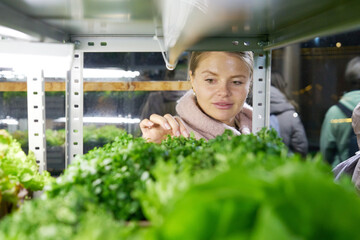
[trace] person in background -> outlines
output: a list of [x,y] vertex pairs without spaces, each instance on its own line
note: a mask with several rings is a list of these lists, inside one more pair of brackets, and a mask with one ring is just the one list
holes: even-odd
[[356,105],[360,102],[360,57],[354,57],[347,65],[345,73],[345,80],[352,85],[354,90],[344,94],[336,105],[331,106],[326,113],[322,126],[320,136],[320,150],[325,160],[330,164],[334,166],[347,159],[357,151],[356,141],[355,137],[351,137],[353,134],[353,130],[351,124],[351,114]]
[[297,106],[296,102],[292,100],[287,96],[286,91],[287,84],[282,76],[278,73],[274,72],[271,76],[270,101],[270,127],[273,127],[277,132],[291,152],[299,153],[304,156],[308,153],[308,142],[305,131],[304,127],[298,114],[296,110]]
[[[342,176],[346,174],[350,175],[352,177],[352,181],[354,182],[356,187],[360,190],[360,151],[358,151],[357,151],[354,156],[353,156],[337,165],[333,170],[333,172],[335,176],[335,180],[337,180]],[[357,139],[357,149],[359,150],[360,148],[360,101],[357,106],[355,108],[352,115],[352,127]]]
[[[141,119],[149,118],[153,114],[163,115],[167,113],[174,115],[176,114],[176,109],[175,111],[176,104],[180,97],[184,95],[186,91],[160,91],[156,92],[151,92],[146,100],[142,109],[141,115]],[[175,80],[176,69],[172,71],[168,70],[166,71],[164,79],[168,81]],[[185,77],[182,79],[186,79],[186,75]]]
[[193,133],[196,139],[204,138],[206,140],[214,138],[222,133],[227,129],[238,135],[251,133],[252,125],[252,107],[246,104],[245,102],[251,87],[253,72],[253,56],[252,52],[193,52],[190,59],[189,70],[189,75],[192,88],[179,101],[176,107],[178,116],[174,116],[167,114],[163,116],[155,114],[152,114],[149,119],[143,119],[140,123],[140,127],[144,138],[151,142],[159,143],[167,137],[167,135],[176,136],[182,135],[188,137],[189,133]]

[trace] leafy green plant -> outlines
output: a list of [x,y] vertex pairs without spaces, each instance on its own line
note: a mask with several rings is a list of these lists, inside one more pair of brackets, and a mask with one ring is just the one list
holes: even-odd
[[[156,162],[162,159],[178,159],[180,153],[185,154],[190,154],[195,150],[197,146],[188,142],[183,139],[174,140],[173,145],[177,145],[181,143],[188,144],[192,151],[178,148],[173,151],[169,150],[169,142],[164,142],[164,146],[151,143],[147,143],[141,138],[135,138],[123,131],[122,135],[118,136],[113,143],[105,145],[103,148],[94,149],[81,157],[65,171],[63,176],[58,179],[57,183],[52,184],[46,193],[49,198],[67,194],[74,185],[84,185],[93,195],[97,202],[113,213],[116,218],[125,220],[134,219],[140,220],[144,218],[139,202],[132,194],[135,189],[144,189],[146,180],[150,177],[149,171],[154,166]],[[193,143],[198,142],[193,139]]]
[[44,186],[52,181],[52,179],[47,171],[43,171],[40,175],[34,154],[31,151],[27,156],[22,150],[19,143],[15,140],[12,137],[6,130],[0,130],[0,203],[10,203],[15,209],[22,195],[21,191],[35,191],[42,190]]
[[20,143],[22,149],[24,150],[28,149],[28,132],[26,131],[22,131],[18,130],[12,133],[12,137]]
[[90,125],[88,126],[84,126],[83,131],[84,152],[87,152],[92,149],[96,147],[101,147],[108,143],[114,141],[117,136],[120,136],[124,134],[125,130],[115,127],[117,126],[111,125],[107,125],[99,127],[94,125]]
[[[245,167],[250,169],[260,164],[265,168],[263,171],[269,171],[274,167],[282,164],[287,161],[287,150],[281,140],[273,130],[268,131],[264,129],[256,135],[252,134],[248,135],[234,136],[231,131],[227,131],[222,135],[218,136],[214,139],[208,141],[182,138],[169,138],[161,144],[169,150],[171,157],[162,163],[160,162],[155,166],[151,172],[153,177],[147,180],[145,191],[138,191],[134,194],[139,198],[146,216],[155,225],[161,224],[164,220],[164,215],[177,199],[181,198],[183,193],[193,184],[207,181],[218,174],[231,168],[241,162]],[[293,156],[299,160],[301,156]]]
[[[107,125],[99,127],[93,125],[83,127],[83,138],[84,146],[89,150],[90,150],[96,147],[101,147],[108,143],[113,141],[118,136],[123,134],[124,130],[112,125]],[[64,146],[65,142],[65,129],[54,130],[50,129],[46,129],[46,142],[47,146],[51,147],[55,146]],[[28,131],[19,131],[19,130],[12,133],[12,137],[18,141],[23,149],[28,149]]]
[[80,187],[75,186],[67,195],[60,198],[56,198],[49,200],[37,199],[26,202],[18,212],[4,219],[0,223],[0,239],[24,240],[25,239],[32,240],[43,239],[41,240],[54,239],[65,240],[82,239],[95,240],[106,239],[111,240],[124,239],[134,231],[135,227],[131,228],[125,228],[125,223],[115,221],[110,214],[103,209],[96,206],[92,198],[87,191]]
[[[244,138],[243,142],[247,144],[251,138],[250,148],[242,148],[242,152],[255,151],[266,148],[276,148],[273,152],[280,154],[281,150],[277,144],[281,142],[276,140],[272,147],[271,143],[264,143],[265,140],[259,141],[259,137],[254,135],[251,137],[237,137],[228,132],[222,136],[212,141],[197,140],[192,137],[188,139],[183,137],[175,138],[169,138],[160,145],[146,142],[141,138],[135,138],[123,131],[113,143],[106,145],[102,148],[93,149],[88,153],[82,156],[66,170],[63,176],[46,191],[49,198],[67,194],[74,185],[83,185],[92,193],[98,204],[103,204],[105,208],[112,212],[117,219],[129,220],[130,219],[145,219],[143,209],[140,205],[139,199],[141,195],[144,203],[147,199],[151,198],[150,202],[154,203],[157,201],[161,203],[166,203],[159,200],[163,192],[157,191],[157,187],[152,188],[154,192],[143,195],[141,194],[146,188],[150,189],[151,181],[161,185],[170,183],[167,178],[162,179],[161,176],[167,176],[164,170],[162,174],[155,171],[163,171],[158,167],[155,168],[160,170],[153,170],[156,165],[162,162],[172,164],[170,173],[173,174],[184,172],[190,176],[205,169],[214,169],[219,163],[224,162],[226,157],[220,154],[228,152],[232,145],[241,144],[239,138]],[[167,191],[175,185],[170,185],[163,191]],[[150,213],[146,218],[153,220]],[[255,142],[259,142],[256,146]],[[181,184],[181,182],[174,184]]]
[[[252,168],[245,168],[241,162],[235,166],[208,181],[192,185],[171,207],[166,214],[162,223],[153,229],[153,233],[148,235],[146,239],[269,239],[359,239],[358,233],[354,231],[357,227],[360,216],[360,200],[354,189],[340,184],[335,184],[331,175],[320,159],[306,162],[300,161],[291,156],[287,161],[269,171],[260,163]],[[275,160],[272,157],[269,161]]]
[[[140,138],[135,138],[125,132],[116,137],[115,141],[100,148],[96,148],[76,159],[57,180],[46,187],[42,200],[28,206],[29,210],[25,210],[7,217],[0,225],[0,238],[20,239],[27,235],[33,237],[27,239],[56,239],[60,232],[66,232],[58,239],[96,239],[101,235],[107,239],[269,239],[357,239],[356,228],[360,218],[360,199],[351,182],[346,178],[335,184],[330,167],[324,163],[319,156],[304,159],[299,155],[290,155],[275,132],[264,129],[257,134],[235,136],[228,131],[214,139],[207,141],[180,137],[168,138],[160,144],[149,143]],[[151,227],[141,229],[124,227],[122,221],[136,221],[144,219],[150,221]],[[41,211],[44,216],[31,219],[36,211]]]
[[123,135],[117,137],[113,143],[107,145],[102,148],[95,149],[84,155],[66,169],[63,175],[58,179],[57,183],[52,184],[46,194],[50,198],[66,195],[74,186],[79,185],[84,186],[92,195],[98,204],[104,206],[107,210],[112,212],[115,218],[124,220],[133,219],[143,219],[142,211],[139,211],[140,206],[139,202],[134,200],[131,194],[135,188],[143,188],[143,181],[149,177],[148,170],[154,164],[156,156],[161,154],[159,147],[155,144],[150,144],[146,147],[143,139],[139,138],[135,139],[123,131]]
[[51,147],[52,146],[63,146],[65,143],[65,129],[56,130],[46,129],[46,133],[45,131],[46,137],[46,142],[47,146]]
[[17,97],[25,98],[27,97],[27,93],[26,91],[20,92],[21,91],[14,92],[10,91],[12,92],[3,92],[3,99],[6,101],[10,101],[12,98]]

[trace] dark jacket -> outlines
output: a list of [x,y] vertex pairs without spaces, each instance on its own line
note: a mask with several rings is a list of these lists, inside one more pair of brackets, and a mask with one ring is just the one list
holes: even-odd
[[[349,142],[351,133],[353,129],[351,125],[351,121],[347,121],[347,116],[335,105],[328,109],[323,122],[322,125],[320,137],[320,149],[323,156],[325,160],[334,166],[347,159],[355,153],[349,153]],[[356,105],[360,102],[360,90],[357,90],[346,93],[339,101],[345,106],[350,109],[354,109]]]
[[153,114],[157,114],[162,116],[168,113],[172,115],[176,115],[176,111],[175,109],[177,102],[186,92],[184,91],[160,91],[158,92],[151,92],[148,97],[142,109],[143,109],[141,115],[141,119],[148,118]]
[[283,93],[279,90],[273,86],[271,86],[270,94],[270,114],[275,115],[277,118],[279,124],[280,136],[283,140],[283,141],[289,148],[292,152],[296,152],[301,154],[306,155],[308,151],[308,143],[305,131],[302,123],[298,114],[295,110],[294,105],[290,104]]

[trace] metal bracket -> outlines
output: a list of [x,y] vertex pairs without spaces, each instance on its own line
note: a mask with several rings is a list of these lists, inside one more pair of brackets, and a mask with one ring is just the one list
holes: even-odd
[[83,79],[82,75],[83,67],[83,52],[75,49],[74,54],[74,58],[73,65],[68,76],[66,86],[66,153],[65,166],[72,163],[73,160],[77,154],[83,154]]
[[85,52],[161,52],[157,41],[153,35],[135,36],[122,37],[112,36],[105,36],[98,35],[94,36],[72,36],[70,41],[74,42],[76,49]]
[[254,63],[253,86],[253,109],[252,130],[254,134],[259,131],[264,127],[269,127],[270,113],[270,92],[271,70],[271,51],[255,51],[254,54]]
[[39,166],[39,171],[41,172],[47,169],[46,158],[46,147],[45,124],[45,83],[42,70],[30,72],[27,76],[27,98],[28,120],[28,133],[29,151],[32,151],[35,155],[36,161]]

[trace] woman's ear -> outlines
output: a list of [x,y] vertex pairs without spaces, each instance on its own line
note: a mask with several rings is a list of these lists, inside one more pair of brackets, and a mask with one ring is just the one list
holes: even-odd
[[193,83],[193,75],[191,70],[190,69],[188,73],[189,75],[189,79],[192,85]]
[[192,89],[194,93],[195,96],[194,83],[194,77],[191,70],[190,72],[189,70],[189,77]]

